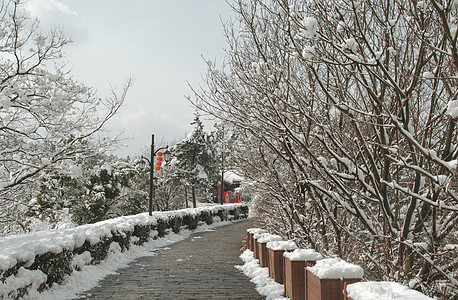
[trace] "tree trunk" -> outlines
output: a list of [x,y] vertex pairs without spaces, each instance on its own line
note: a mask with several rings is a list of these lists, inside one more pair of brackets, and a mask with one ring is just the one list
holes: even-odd
[[196,208],[197,207],[196,200],[196,195],[195,186],[192,186],[192,196],[193,208]]
[[187,192],[188,190],[186,186],[185,187],[185,194],[186,208],[189,208],[188,197]]

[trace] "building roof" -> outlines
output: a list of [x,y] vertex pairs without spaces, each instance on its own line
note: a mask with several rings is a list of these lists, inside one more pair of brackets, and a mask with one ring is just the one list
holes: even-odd
[[244,179],[245,178],[239,175],[238,175],[232,171],[225,171],[223,175],[224,182],[228,183],[232,185],[233,184],[237,184],[241,183]]

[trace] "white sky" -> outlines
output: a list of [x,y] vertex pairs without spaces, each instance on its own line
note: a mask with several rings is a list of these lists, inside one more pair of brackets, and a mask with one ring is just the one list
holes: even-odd
[[124,132],[124,137],[134,137],[124,142],[129,146],[115,153],[121,156],[135,155],[150,145],[151,134],[155,133],[156,141],[172,142],[181,140],[193,128],[189,124],[193,119],[194,110],[184,96],[192,94],[187,82],[198,88],[206,69],[206,65],[202,58],[209,59],[221,64],[225,56],[223,48],[226,48],[222,22],[226,22],[234,14],[225,0],[142,0],[124,1],[102,0],[28,0],[27,5],[30,12],[41,20],[42,25],[47,26],[51,23],[62,26],[75,43],[64,49],[74,77],[87,85],[98,89],[100,98],[108,95],[111,85],[121,89],[124,79],[129,76],[134,77],[134,84],[129,92],[124,106],[119,113],[108,125],[108,129],[114,133]]

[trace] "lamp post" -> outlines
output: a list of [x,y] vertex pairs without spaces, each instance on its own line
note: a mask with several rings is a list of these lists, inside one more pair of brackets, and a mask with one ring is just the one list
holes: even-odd
[[224,200],[224,148],[222,148],[221,159],[221,190],[220,201],[221,205],[223,205],[225,201]]
[[[150,159],[142,156],[141,157],[142,160],[138,163],[141,168],[145,166],[145,159],[148,163],[150,168],[150,174],[149,197],[149,215],[152,216],[153,207],[154,189],[154,169],[159,171],[161,168],[161,164],[162,156],[163,154],[165,162],[169,161],[171,154],[172,153],[168,150],[168,146],[158,148],[155,152],[154,146],[155,148],[154,141],[154,134],[152,134],[151,153]],[[159,158],[161,157],[156,164],[156,166],[153,165],[154,161],[154,157],[160,153]],[[161,153],[159,151],[163,150],[166,149],[165,153]]]

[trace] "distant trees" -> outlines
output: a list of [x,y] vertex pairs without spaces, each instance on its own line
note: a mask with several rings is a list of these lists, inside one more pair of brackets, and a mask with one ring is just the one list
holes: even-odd
[[458,154],[456,121],[458,116],[458,108],[456,77],[458,64],[457,39],[457,6],[455,2],[386,0],[300,1],[277,1],[237,0],[233,7],[238,15],[237,21],[226,26],[228,45],[227,63],[219,68],[210,62],[206,79],[207,89],[196,92],[196,107],[232,124],[249,145],[238,145],[241,163],[263,198],[278,205],[273,214],[263,214],[262,219],[273,224],[282,224],[284,233],[329,255],[334,254],[362,264],[369,278],[389,278],[403,282],[428,294],[447,298],[458,289],[456,274],[456,252],[451,250],[458,241],[456,226],[458,222],[457,163]]
[[[38,21],[30,19],[23,7],[22,1],[2,1],[0,11],[0,236],[42,228],[53,228],[94,222],[116,216],[147,211],[148,187],[147,171],[138,169],[134,161],[113,160],[105,154],[116,145],[116,138],[103,137],[103,126],[120,108],[132,83],[129,78],[120,92],[113,91],[107,99],[97,97],[95,90],[76,81],[65,67],[63,48],[72,41],[55,27],[48,33],[39,32]],[[215,152],[213,136],[204,132],[202,123],[196,115],[195,128],[190,137],[176,146],[177,165],[156,174],[157,203],[162,210],[183,207],[185,187],[190,187],[195,206],[198,193],[207,199],[215,186]]]
[[[31,191],[31,201],[24,204],[22,217],[17,219],[23,231],[42,229],[52,229],[96,222],[120,216],[148,212],[149,166],[145,169],[141,169],[137,159],[120,159],[112,155],[98,154],[91,157],[79,160],[78,165],[72,165],[72,173],[53,173],[41,176],[36,189]],[[195,129],[183,140],[172,147],[173,161],[162,165],[161,171],[155,171],[154,182],[154,208],[162,211],[167,210],[180,209],[184,207],[188,188],[195,208],[197,204],[197,198],[213,199],[216,194],[219,169],[215,162],[217,147],[213,140],[215,133],[208,133],[203,130],[203,125],[197,114],[193,122]]]
[[139,213],[147,211],[148,197],[146,172],[138,168],[135,161],[129,160],[122,160],[104,155],[100,155],[85,161],[81,164],[81,170],[78,176],[71,177],[63,175],[55,175],[51,177],[44,177],[40,183],[40,188],[28,206],[24,222],[27,231],[35,228],[34,222],[42,222],[51,229],[72,224],[63,224],[63,221],[72,222],[76,225],[95,222],[119,216]]
[[3,1],[0,10],[0,166],[0,226],[21,226],[21,215],[30,200],[40,178],[64,175],[71,177],[78,171],[78,162],[86,157],[105,151],[114,143],[112,139],[102,137],[99,133],[104,125],[117,111],[123,102],[131,82],[129,79],[120,94],[113,92],[109,98],[101,99],[96,96],[95,91],[74,80],[65,69],[62,48],[70,42],[57,28],[46,34],[39,31],[37,21],[32,21],[22,7],[21,1]]

